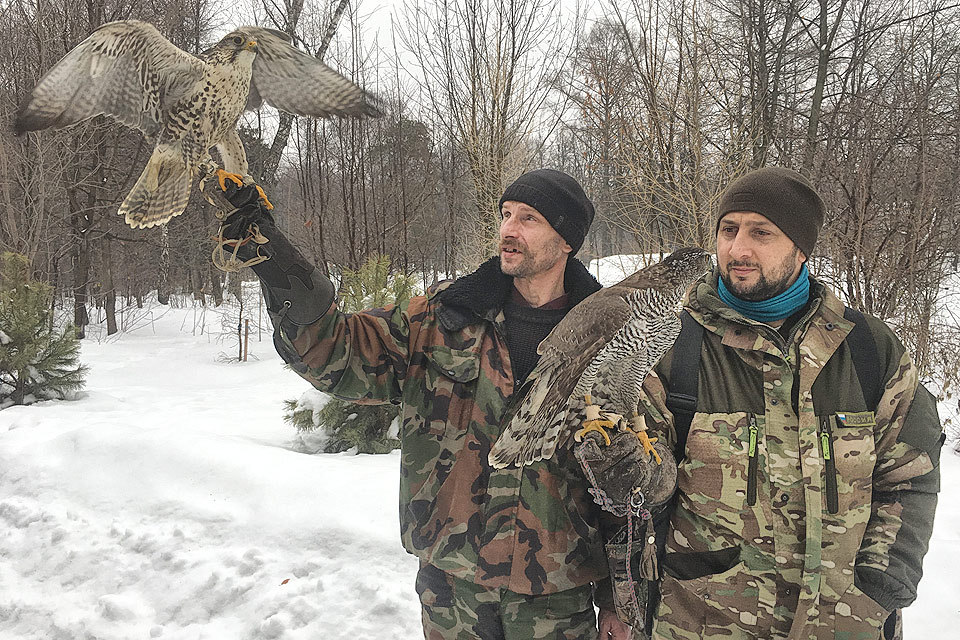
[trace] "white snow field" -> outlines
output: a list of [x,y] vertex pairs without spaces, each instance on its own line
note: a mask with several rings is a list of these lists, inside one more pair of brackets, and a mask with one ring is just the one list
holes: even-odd
[[412,586],[418,563],[400,546],[397,499],[400,456],[309,455],[292,450],[296,431],[282,422],[282,400],[299,396],[309,385],[283,366],[266,334],[249,349],[260,361],[221,363],[222,352],[236,349],[191,332],[193,309],[179,309],[110,342],[84,341],[82,358],[90,367],[85,397],[73,402],[48,402],[0,411],[0,639],[131,640],[139,638],[206,639],[416,638],[419,634],[419,604]]
[[[262,342],[251,341],[251,362],[224,362],[223,352],[236,353],[236,346],[216,342],[219,320],[209,316],[201,334],[197,310],[156,307],[132,329],[114,338],[84,341],[82,358],[91,370],[81,399],[0,410],[0,640],[268,639],[409,639],[422,637],[414,581],[418,562],[400,548],[397,499],[399,455],[311,455],[298,452],[298,436],[282,419],[282,400],[298,397],[309,385],[283,366],[265,331]],[[960,458],[944,449],[943,493],[918,602],[906,611],[906,638],[913,640],[954,638],[960,626],[960,577],[953,563],[960,557]]]

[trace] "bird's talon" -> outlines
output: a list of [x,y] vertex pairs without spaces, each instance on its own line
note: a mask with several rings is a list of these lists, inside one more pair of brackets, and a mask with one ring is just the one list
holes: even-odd
[[217,169],[215,173],[217,177],[219,185],[223,191],[227,191],[226,180],[229,180],[235,183],[238,188],[244,186],[243,177],[238,174],[230,173],[222,169]]
[[658,438],[656,437],[649,437],[646,431],[635,432],[645,454],[650,454],[655,459],[658,465],[663,463],[660,456],[653,446],[657,442]]
[[258,192],[261,200],[264,206],[268,211],[274,209],[274,205],[269,201],[264,191],[259,185],[255,185]]
[[608,447],[612,442],[606,430],[614,428],[614,423],[608,420],[602,419],[592,419],[583,422],[583,428],[576,432],[574,436],[576,442],[581,442],[588,433],[595,431],[600,433]]

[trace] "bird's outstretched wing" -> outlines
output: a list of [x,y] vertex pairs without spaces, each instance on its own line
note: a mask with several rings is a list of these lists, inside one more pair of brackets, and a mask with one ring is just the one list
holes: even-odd
[[240,30],[251,35],[257,42],[257,54],[254,61],[249,98],[246,105],[247,109],[257,109],[264,101],[278,109],[299,115],[315,117],[382,115],[375,98],[316,58],[293,47],[285,34],[269,29],[253,26],[244,26]]
[[53,127],[64,127],[101,114],[110,116],[151,136],[158,132],[165,112],[196,83],[203,73],[204,62],[172,45],[153,25],[133,20],[110,22],[97,29],[47,72],[21,106],[14,124],[17,133]]

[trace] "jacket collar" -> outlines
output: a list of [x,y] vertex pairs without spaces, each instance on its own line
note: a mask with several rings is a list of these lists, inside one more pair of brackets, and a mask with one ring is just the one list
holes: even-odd
[[[751,327],[758,333],[777,331],[762,323],[746,318],[728,306],[720,298],[716,288],[720,270],[715,268],[700,278],[687,293],[684,305],[705,327],[722,336],[726,334],[726,329],[734,325]],[[852,325],[843,319],[844,305],[822,282],[811,276],[810,287],[811,311],[792,332],[796,335],[802,335],[807,325],[815,318],[822,318],[824,322],[849,329]]]
[[[438,319],[447,330],[456,331],[478,320],[494,321],[508,300],[512,289],[513,277],[501,272],[499,256],[495,256],[482,264],[474,271],[437,290],[434,298],[439,304],[437,310]],[[602,287],[579,260],[572,257],[568,259],[564,275],[564,287],[572,307]]]

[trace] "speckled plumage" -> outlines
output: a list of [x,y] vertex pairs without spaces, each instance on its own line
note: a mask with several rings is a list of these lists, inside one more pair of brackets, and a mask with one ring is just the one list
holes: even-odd
[[642,381],[680,334],[680,321],[676,312],[683,293],[710,265],[709,255],[700,249],[686,248],[672,253],[660,263],[642,269],[617,284],[594,293],[572,309],[539,346],[540,359],[504,420],[505,429],[491,450],[488,461],[496,468],[527,464],[552,457],[557,447],[566,444],[572,431],[580,426],[585,406],[584,395],[589,393],[601,409],[630,417],[637,409]]
[[240,27],[198,57],[188,54],[169,42],[150,24],[133,20],[105,23],[48,71],[22,105],[14,125],[17,132],[64,127],[103,114],[140,130],[157,145],[141,176],[118,210],[133,228],[153,227],[183,212],[188,200],[190,185],[200,163],[208,159],[211,146],[217,146],[227,171],[247,176],[248,170],[244,149],[235,128],[243,110],[258,108],[264,101],[284,111],[314,117],[380,115],[371,96],[315,58],[292,47],[285,33],[253,26]]

